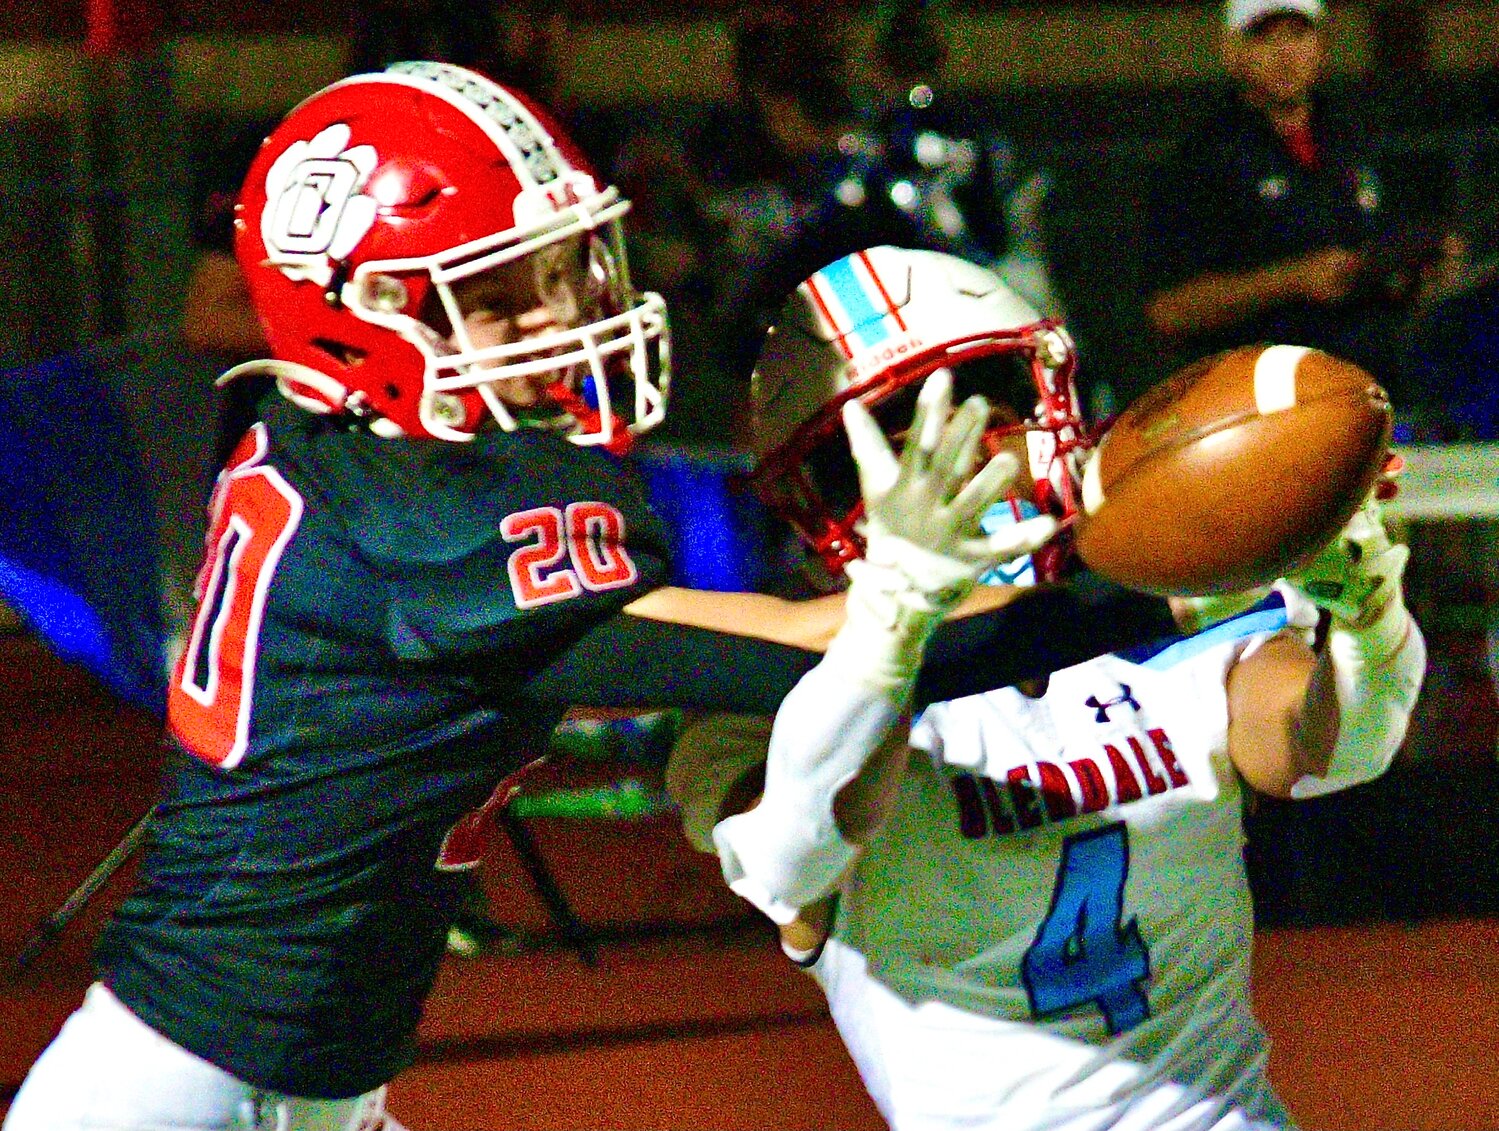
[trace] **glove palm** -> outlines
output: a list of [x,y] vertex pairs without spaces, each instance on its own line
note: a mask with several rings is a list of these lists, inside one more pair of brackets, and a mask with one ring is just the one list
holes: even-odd
[[1052,517],[1034,518],[984,535],[978,524],[983,513],[1007,491],[1019,466],[1010,454],[995,455],[977,474],[970,477],[990,410],[982,397],[972,397],[951,414],[951,374],[939,369],[922,388],[907,439],[898,458],[869,412],[856,400],[844,405],[843,418],[858,471],[865,512],[866,557],[850,564],[846,625],[830,649],[830,657],[864,681],[894,688],[907,680],[917,667],[928,636],[945,614],[971,590],[978,578],[1001,561],[1035,551],[1057,531]]
[[1335,539],[1307,565],[1287,578],[1291,585],[1313,602],[1349,626],[1360,627],[1376,620],[1398,593],[1409,552],[1406,546],[1392,543],[1384,526],[1380,504],[1372,493]]
[[894,569],[909,583],[909,605],[948,608],[969,591],[980,576],[999,563],[1035,551],[1056,532],[1056,521],[1045,515],[983,534],[978,521],[991,505],[1004,496],[1019,468],[1014,456],[1000,452],[972,475],[990,409],[982,397],[972,396],[954,412],[950,411],[952,380],[948,370],[938,370],[923,386],[901,455],[895,456],[878,424],[858,400],[845,405],[843,414],[864,500],[865,566],[849,570],[855,577],[873,567]]

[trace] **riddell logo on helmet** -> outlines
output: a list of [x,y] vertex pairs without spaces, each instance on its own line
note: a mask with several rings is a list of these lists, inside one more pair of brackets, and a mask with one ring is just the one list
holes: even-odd
[[269,260],[293,280],[309,280],[326,287],[333,277],[333,262],[347,257],[370,230],[376,217],[378,202],[360,191],[379,159],[370,145],[348,146],[352,131],[346,123],[334,123],[308,141],[296,141],[279,156],[267,173],[265,187],[267,201],[261,219],[261,233]]
[[572,171],[565,176],[544,184],[539,184],[523,190],[516,197],[513,209],[516,224],[522,226],[542,221],[562,210],[573,207],[597,195],[597,189],[592,177],[579,171]]
[[858,377],[863,378],[921,350],[926,344],[921,337],[913,335],[882,343],[875,348],[851,359],[847,368],[850,373]]

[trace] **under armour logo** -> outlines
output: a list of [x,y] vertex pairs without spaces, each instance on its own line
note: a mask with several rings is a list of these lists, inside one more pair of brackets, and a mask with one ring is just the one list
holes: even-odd
[[1123,704],[1127,704],[1136,711],[1140,711],[1140,704],[1132,695],[1129,685],[1120,684],[1121,695],[1113,699],[1101,701],[1095,696],[1089,696],[1085,701],[1086,705],[1095,709],[1095,721],[1099,723],[1109,722],[1108,712],[1110,708]]

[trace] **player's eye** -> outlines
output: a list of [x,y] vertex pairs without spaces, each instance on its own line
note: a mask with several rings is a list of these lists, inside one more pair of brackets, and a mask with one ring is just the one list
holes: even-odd
[[583,240],[575,238],[537,252],[534,257],[537,298],[560,320],[570,320],[577,316],[580,301],[593,297],[592,275],[586,244]]
[[453,296],[467,321],[476,318],[495,320],[511,317],[530,308],[533,304],[524,287],[517,285],[516,273],[508,263],[483,274],[455,282],[453,286]]

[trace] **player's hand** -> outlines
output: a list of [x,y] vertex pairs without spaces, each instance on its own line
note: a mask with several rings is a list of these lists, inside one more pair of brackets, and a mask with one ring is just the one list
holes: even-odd
[[1391,543],[1383,521],[1376,492],[1372,494],[1333,541],[1308,565],[1287,578],[1288,582],[1310,600],[1350,627],[1357,628],[1374,621],[1399,594],[1404,569],[1409,556],[1408,546]]
[[[919,395],[913,419],[899,457],[895,455],[878,424],[858,400],[844,405],[843,418],[858,471],[865,512],[866,561],[869,566],[893,568],[935,607],[947,607],[961,599],[981,575],[999,563],[1034,552],[1056,533],[1057,521],[1045,515],[983,533],[978,522],[989,507],[1005,495],[1019,468],[1014,457],[1004,452],[993,457],[976,474],[972,474],[989,414],[988,403],[976,395],[951,412],[952,377],[946,369],[929,376]],[[850,573],[857,578],[858,562]]]

